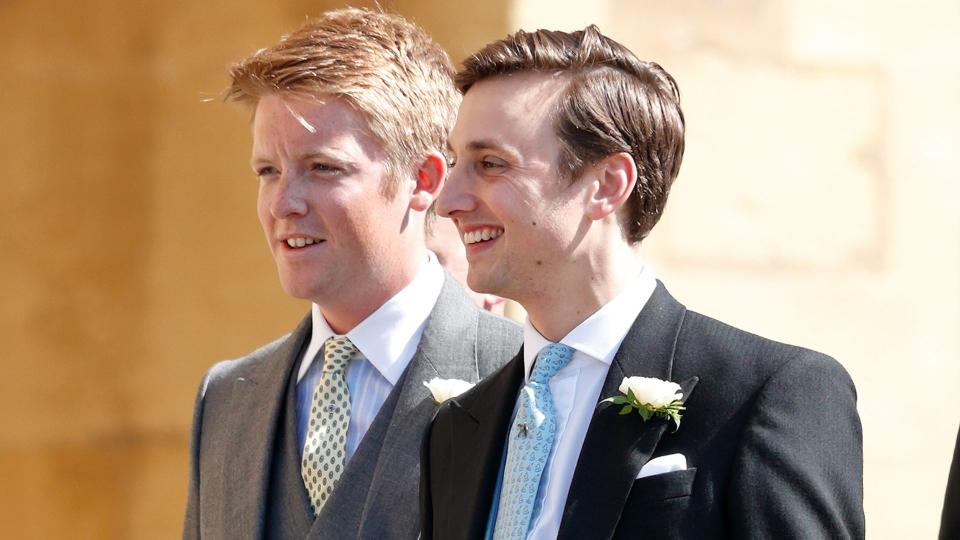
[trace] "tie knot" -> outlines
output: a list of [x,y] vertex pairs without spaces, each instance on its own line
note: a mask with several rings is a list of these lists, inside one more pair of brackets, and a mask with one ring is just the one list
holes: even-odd
[[541,350],[537,356],[535,364],[530,377],[531,382],[543,384],[547,383],[558,371],[568,364],[573,355],[574,349],[566,345],[558,343],[552,343]]
[[345,370],[353,356],[358,350],[346,336],[334,336],[326,340],[324,347],[324,355],[323,372],[336,372]]

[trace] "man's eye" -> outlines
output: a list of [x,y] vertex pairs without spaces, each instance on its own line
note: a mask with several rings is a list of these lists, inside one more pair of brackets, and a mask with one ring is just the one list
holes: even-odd
[[314,171],[328,173],[334,173],[342,171],[342,169],[336,166],[325,163],[316,162],[311,165],[311,169]]
[[489,170],[498,169],[504,167],[505,165],[502,161],[493,159],[481,159],[477,164],[480,169],[485,170]]
[[256,173],[258,177],[260,177],[277,174],[278,172],[276,168],[271,166],[265,166],[256,169]]
[[447,160],[447,167],[449,168],[453,168],[457,163],[457,161],[455,157],[448,157]]

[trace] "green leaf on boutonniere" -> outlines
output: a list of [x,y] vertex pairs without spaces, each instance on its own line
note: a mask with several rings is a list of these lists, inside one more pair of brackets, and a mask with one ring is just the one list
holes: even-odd
[[[633,389],[628,387],[625,394],[612,397],[601,401],[602,404],[606,402],[621,406],[618,415],[627,415],[636,410],[645,422],[655,418],[662,418],[675,424],[675,431],[679,429],[681,413],[685,408],[680,400],[676,399],[665,404],[655,405],[648,403],[641,402],[634,393]],[[666,391],[676,393],[678,398],[682,396],[679,392],[679,385],[656,379],[633,378],[634,380],[651,381],[656,385],[666,385]],[[621,387],[622,392],[627,385],[627,381],[631,378],[625,378],[624,383]],[[656,402],[657,398],[653,397],[651,401]],[[659,403],[663,403],[662,397]]]

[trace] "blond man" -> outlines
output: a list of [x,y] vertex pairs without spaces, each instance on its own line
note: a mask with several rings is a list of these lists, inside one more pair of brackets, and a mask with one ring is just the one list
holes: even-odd
[[194,416],[191,475],[184,538],[417,538],[418,532],[417,494],[420,438],[435,410],[437,401],[424,382],[439,378],[475,382],[500,366],[519,348],[520,332],[514,324],[480,311],[425,246],[423,221],[443,185],[447,166],[442,152],[458,101],[448,57],[422,30],[395,15],[350,9],[328,13],[232,67],[229,97],[253,109],[252,169],[259,178],[258,215],[286,294],[313,302],[311,311],[290,334],[242,358],[213,365],[200,385]]

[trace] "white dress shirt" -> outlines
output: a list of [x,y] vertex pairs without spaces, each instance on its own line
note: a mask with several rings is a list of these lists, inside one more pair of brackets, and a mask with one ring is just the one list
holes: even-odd
[[[351,361],[346,373],[351,405],[351,414],[346,443],[347,461],[351,458],[380,409],[417,350],[426,322],[438,299],[445,279],[445,275],[434,254],[428,251],[428,259],[412,282],[346,334],[362,356]],[[311,340],[301,361],[297,382],[297,431],[299,447],[302,454],[313,393],[322,376],[322,362],[313,362],[325,341],[335,334],[323,316],[317,303],[312,305],[312,333]]]
[[[598,401],[602,387],[613,359],[627,333],[656,287],[656,280],[651,267],[645,266],[637,280],[565,336],[560,342],[575,349],[570,362],[551,379],[549,385],[553,397],[557,428],[554,445],[546,463],[541,479],[528,539],[551,540],[557,537],[567,497],[584,439]],[[529,381],[534,360],[541,349],[551,343],[534,328],[528,318],[524,328],[524,357],[525,381]]]

